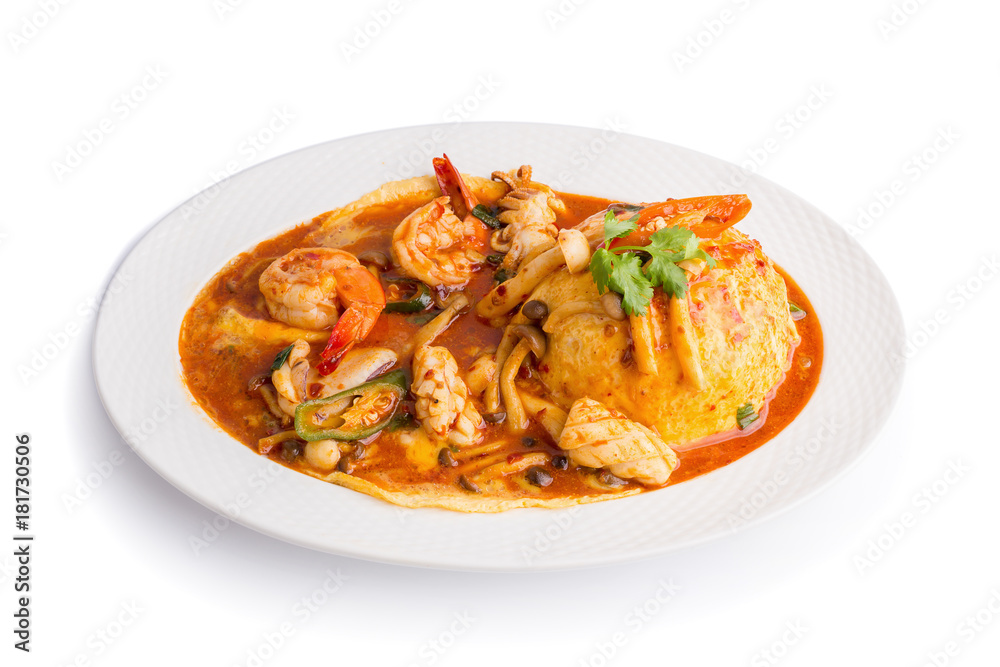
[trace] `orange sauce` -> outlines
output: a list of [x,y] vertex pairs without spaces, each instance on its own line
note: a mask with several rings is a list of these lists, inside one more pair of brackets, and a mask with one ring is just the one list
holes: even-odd
[[[251,352],[214,344],[213,324],[218,309],[229,305],[248,316],[268,319],[257,279],[271,260],[295,248],[310,245],[310,235],[321,227],[322,216],[262,243],[235,258],[206,285],[184,318],[179,341],[179,351],[185,380],[195,400],[217,424],[238,441],[256,451],[258,440],[279,430],[258,393],[247,391],[252,379],[269,373],[274,357],[286,344],[256,346]],[[727,465],[759,447],[789,424],[807,403],[818,382],[823,358],[822,333],[807,297],[783,271],[789,298],[809,314],[796,323],[802,341],[793,354],[790,369],[768,404],[766,413],[746,432],[734,431],[729,438],[706,446],[679,452],[680,465],[667,482],[673,485]],[[390,435],[377,438],[378,456],[359,459],[350,474],[391,486],[431,482],[450,485],[458,482],[456,470],[441,466],[422,473],[409,464],[400,445]],[[468,314],[460,318],[433,343],[450,349],[461,370],[467,368],[480,353],[496,348],[503,332]],[[375,227],[376,231],[342,249],[356,254],[373,249],[388,254],[393,229],[416,205],[373,208],[359,215],[354,224]],[[383,312],[364,344],[400,350],[429,317]],[[508,462],[536,451],[559,457],[561,453],[542,428],[532,423],[525,435],[511,436],[503,451]],[[551,470],[553,483],[535,493],[540,498],[595,494],[595,488],[582,482],[573,465],[567,470]],[[561,195],[569,210],[557,223],[564,228],[608,206],[609,200],[577,195]],[[474,275],[467,289],[478,299],[493,287],[493,270],[488,266]],[[305,466],[301,458],[290,459],[280,446],[268,455],[277,462],[297,470]],[[487,425],[486,442],[502,437],[505,432],[503,425]],[[607,492],[646,488],[631,481]],[[401,354],[396,366],[409,370],[412,357]],[[399,270],[390,270],[385,277],[400,276]],[[323,346],[313,344],[314,354]],[[521,375],[531,375],[526,366]]]

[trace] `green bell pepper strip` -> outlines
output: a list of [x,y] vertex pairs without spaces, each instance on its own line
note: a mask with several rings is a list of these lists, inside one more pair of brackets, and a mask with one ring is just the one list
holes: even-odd
[[[365,438],[381,430],[391,421],[408,390],[406,375],[400,368],[377,377],[361,385],[329,397],[302,402],[296,407],[294,425],[297,435],[304,440],[311,441],[330,439],[342,441],[352,441]],[[350,397],[356,397],[349,406],[337,415],[323,415],[322,411],[324,407]]]
[[472,214],[490,228],[495,229],[502,229],[505,225],[494,216],[488,208],[481,204],[477,204],[472,210]]
[[384,311],[398,313],[413,313],[425,310],[432,305],[433,301],[430,288],[425,283],[407,278],[388,278],[387,282],[411,285],[415,287],[415,295],[406,300],[387,302]]

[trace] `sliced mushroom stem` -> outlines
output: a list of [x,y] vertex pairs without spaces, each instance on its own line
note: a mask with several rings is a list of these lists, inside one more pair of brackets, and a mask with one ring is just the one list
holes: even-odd
[[513,325],[513,332],[529,343],[531,350],[537,359],[541,359],[544,355],[547,347],[545,335],[537,326],[523,324]]
[[500,376],[500,389],[507,415],[506,423],[508,430],[514,433],[521,433],[528,427],[527,418],[515,384],[516,375],[524,359],[531,349],[531,344],[523,338],[518,343],[504,364]]
[[[490,380],[483,397],[485,408],[487,413],[497,413],[501,411],[500,377],[501,373],[495,373]],[[495,356],[496,367],[502,370],[507,359],[517,343],[518,338],[509,327],[504,332],[503,336],[498,346]]]
[[271,385],[261,385],[258,390],[267,406],[270,413],[281,421],[282,426],[288,425],[292,419],[285,413],[281,409],[278,403],[276,391]]
[[429,345],[454,322],[464,309],[468,307],[470,303],[468,297],[463,293],[459,293],[442,312],[420,329],[411,341],[411,349],[415,349],[425,345]]
[[298,433],[293,429],[289,430],[281,431],[270,436],[259,439],[258,444],[258,452],[262,455],[267,455],[276,446],[288,440],[298,439]]

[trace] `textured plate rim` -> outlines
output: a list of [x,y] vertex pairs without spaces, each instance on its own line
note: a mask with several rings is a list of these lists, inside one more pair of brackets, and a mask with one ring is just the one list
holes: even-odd
[[[473,571],[535,571],[592,567],[645,559],[723,538],[726,533],[714,533],[644,549],[633,549],[616,557],[593,558],[586,555],[517,567],[480,563],[473,567],[460,561],[448,562],[444,559],[406,558],[401,551],[393,555],[348,546],[314,541],[307,536],[286,533],[280,527],[229,515],[230,519],[254,530],[290,543],[338,555],[399,565]],[[184,480],[164,471],[155,458],[126,438],[126,425],[117,406],[110,402],[102,380],[103,376],[98,351],[102,339],[101,333],[112,282],[130,257],[163,223],[215,186],[210,186],[172,209],[140,233],[121,254],[102,295],[92,346],[92,365],[99,396],[113,424],[133,450],[162,477],[188,496],[216,512],[226,515],[224,511]],[[898,371],[884,387],[889,397],[887,406],[869,426],[869,435],[853,457],[820,484],[786,502],[755,517],[735,533],[760,524],[794,509],[827,489],[857,466],[872,450],[892,412],[902,387],[903,367],[899,364]],[[321,148],[332,148],[339,143],[377,137],[394,133],[426,133],[447,125],[433,124],[380,130],[318,143],[276,156],[230,176],[219,183],[227,183],[267,169],[273,164]],[[559,130],[595,134],[599,129],[564,125],[523,122],[463,123],[464,128],[487,130],[493,128]],[[700,152],[658,140],[622,133],[633,140],[657,145],[659,149],[698,155],[707,160],[738,170],[737,166]],[[883,275],[878,271],[884,293],[892,307],[892,323],[898,332],[895,349],[900,349],[902,342],[902,317],[899,305]],[[810,207],[801,197],[763,177],[753,174],[749,178],[753,181],[765,184],[785,197]],[[870,263],[874,263],[863,248],[852,240],[852,249]],[[190,407],[199,412],[209,427],[218,429],[196,404]],[[842,232],[835,222],[820,213],[827,223]],[[246,248],[229,248],[231,257]],[[547,510],[513,510],[509,513],[543,511]],[[180,377],[174,377],[175,381],[187,391]],[[303,475],[288,471],[293,475],[309,479]],[[623,503],[630,499],[620,499],[614,503]]]

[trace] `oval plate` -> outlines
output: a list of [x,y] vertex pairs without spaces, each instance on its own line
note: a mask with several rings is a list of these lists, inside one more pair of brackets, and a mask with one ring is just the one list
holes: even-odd
[[[163,218],[140,239],[119,266],[100,308],[92,358],[100,396],[115,426],[139,455],[166,480],[204,505],[258,531],[300,545],[337,554],[392,563],[456,569],[518,571],[590,566],[648,557],[717,538],[787,510],[832,482],[865,454],[889,415],[900,389],[903,367],[898,361],[904,333],[899,307],[884,277],[860,246],[820,211],[785,189],[721,160],[659,141],[587,128],[522,123],[471,123],[403,128],[342,139],[306,148],[262,163],[206,190]],[[294,472],[259,456],[218,428],[194,401],[182,380],[177,341],[182,318],[203,285],[235,255],[286,229],[353,200],[389,180],[431,173],[431,158],[446,151],[463,172],[482,175],[531,163],[539,180],[562,190],[634,202],[745,191],[754,207],[739,229],[762,242],[765,252],[790,273],[808,295],[825,331],[825,359],[819,387],[799,417],[769,443],[729,466],[685,483],[633,497],[560,510],[520,509],[494,515],[465,514],[435,509],[409,510]],[[782,471],[788,480],[772,498],[754,498],[761,482]],[[750,498],[755,506],[749,521],[739,514]]]

